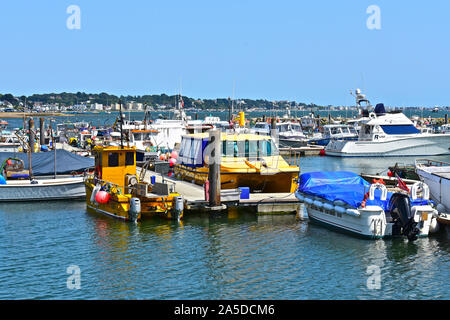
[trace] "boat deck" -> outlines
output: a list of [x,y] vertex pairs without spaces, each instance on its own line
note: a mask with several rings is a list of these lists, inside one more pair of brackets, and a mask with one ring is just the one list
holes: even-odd
[[[225,209],[232,206],[247,207],[245,208],[255,210],[258,214],[285,214],[300,211],[300,203],[293,193],[250,193],[249,199],[240,199],[237,201],[232,200],[230,201],[223,200],[221,209]],[[208,203],[205,199],[205,192],[203,187],[192,183],[171,178],[152,171],[147,171],[144,181],[150,182],[151,176],[155,176],[156,182],[165,182],[174,185],[174,191],[181,194],[186,201],[186,208],[190,211],[199,211],[206,212],[219,210],[216,208],[209,208]],[[142,169],[138,167],[137,170],[138,176]]]
[[450,179],[450,171],[446,172],[433,172],[432,174],[446,179]]

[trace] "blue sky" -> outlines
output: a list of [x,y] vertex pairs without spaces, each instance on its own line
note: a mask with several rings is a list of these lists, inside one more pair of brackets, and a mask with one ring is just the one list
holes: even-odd
[[[359,87],[365,91],[371,101],[400,106],[410,105],[419,106],[450,105],[450,18],[450,4],[449,0],[419,1],[344,0],[340,1],[253,1],[249,0],[205,1],[163,1],[43,0],[39,1],[7,0],[0,2],[0,93],[24,94],[58,92],[106,92],[119,95],[174,94],[182,90],[182,94],[195,98],[231,97],[235,86],[235,98],[259,98],[273,100],[289,100],[326,105],[348,105],[354,102],[348,91]],[[66,27],[67,7],[74,4],[81,8],[81,30],[70,30]],[[370,30],[366,27],[367,7],[374,4],[381,8],[381,30]]]

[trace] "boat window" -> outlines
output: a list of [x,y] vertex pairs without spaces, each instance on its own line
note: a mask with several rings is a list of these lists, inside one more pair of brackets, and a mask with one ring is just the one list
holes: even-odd
[[260,156],[264,157],[269,156],[271,156],[275,154],[277,149],[273,141],[271,140],[262,140],[260,141],[259,142],[259,146],[258,150],[260,151]]
[[394,135],[399,134],[415,134],[420,133],[420,130],[418,129],[413,125],[381,125],[381,127],[386,134],[390,134]]
[[134,133],[134,139],[137,141],[141,141],[142,140],[142,136],[141,133]]
[[331,134],[336,135],[334,134],[339,134],[340,133],[339,128],[335,127],[334,127],[332,128],[331,129]]
[[134,165],[134,152],[126,152],[125,165]]
[[227,140],[225,141],[223,141],[222,146],[223,150],[222,152],[223,156],[228,157],[237,157],[239,153],[237,142],[238,141]]
[[258,141],[252,140],[246,140],[245,143],[245,156],[248,158],[258,158],[259,156],[259,148]]
[[302,131],[301,126],[297,124],[293,124],[292,127],[293,130],[296,131],[300,132]]
[[117,167],[119,164],[119,153],[115,152],[110,152],[108,155],[108,166],[111,167]]
[[371,129],[373,128],[369,125],[365,125],[364,128],[364,133],[367,134],[371,134]]

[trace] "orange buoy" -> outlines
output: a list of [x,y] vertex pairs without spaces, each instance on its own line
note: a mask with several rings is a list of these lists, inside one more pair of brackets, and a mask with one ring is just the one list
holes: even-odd
[[107,203],[110,199],[110,194],[105,191],[98,191],[95,197],[96,202],[101,203]]

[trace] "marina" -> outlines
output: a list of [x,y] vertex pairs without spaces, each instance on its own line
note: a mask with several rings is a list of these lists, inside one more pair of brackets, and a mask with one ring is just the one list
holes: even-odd
[[112,2],[99,0],[68,3],[33,2],[26,6],[19,2],[4,1],[0,23],[3,41],[0,95],[0,301],[70,300],[120,301],[107,310],[135,311],[135,300],[159,319],[210,318],[290,318],[309,305],[321,313],[316,300],[335,300],[331,312],[348,315],[350,303],[365,304],[360,300],[392,300],[403,318],[414,312],[416,304],[402,305],[405,300],[450,300],[450,123],[448,43],[448,2],[407,4],[395,2],[365,3],[354,1],[334,3],[288,1]]

